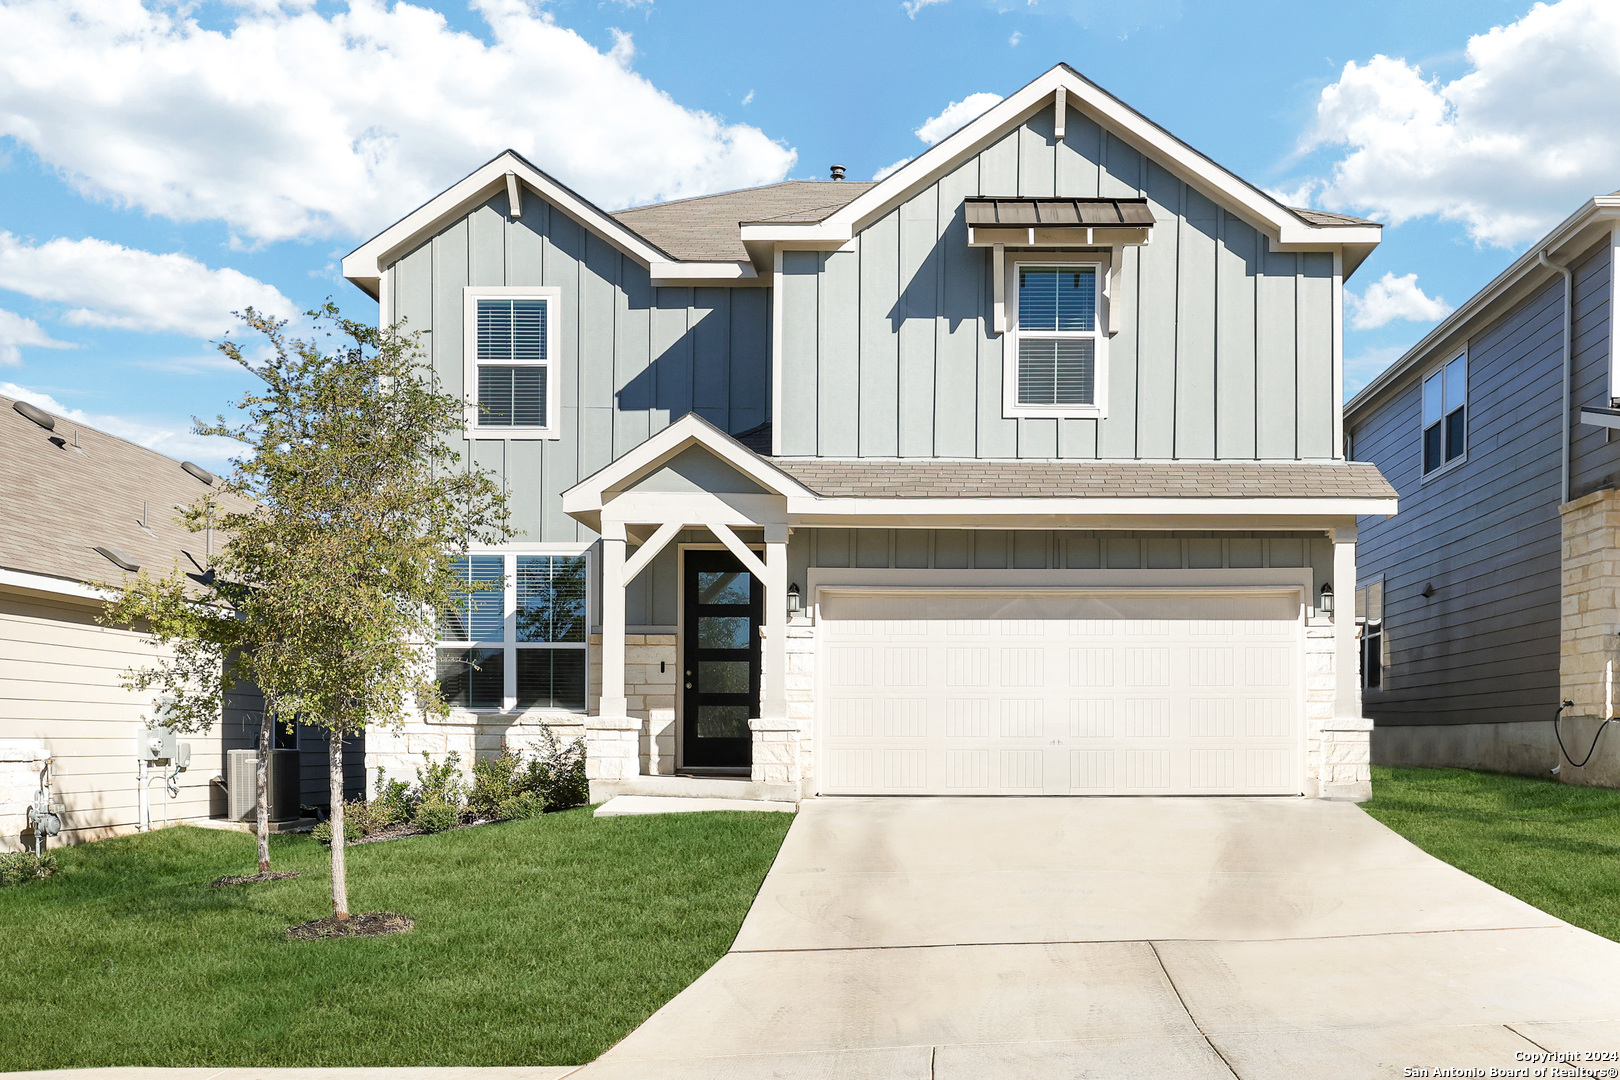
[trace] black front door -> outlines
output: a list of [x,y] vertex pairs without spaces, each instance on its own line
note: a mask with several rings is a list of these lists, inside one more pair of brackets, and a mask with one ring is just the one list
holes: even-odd
[[683,766],[690,768],[749,768],[751,764],[751,735],[747,720],[759,714],[761,655],[760,626],[763,614],[763,585],[728,551],[690,551],[685,556],[683,688]]

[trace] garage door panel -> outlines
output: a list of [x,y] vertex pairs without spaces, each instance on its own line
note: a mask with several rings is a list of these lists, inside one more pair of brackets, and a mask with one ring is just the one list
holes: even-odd
[[[1030,597],[1013,595],[933,594],[925,596],[838,596],[823,606],[820,726],[824,791],[831,793],[1067,794],[1286,793],[1299,791],[1301,717],[1298,602],[1275,596]],[[860,618],[880,610],[892,618]]]

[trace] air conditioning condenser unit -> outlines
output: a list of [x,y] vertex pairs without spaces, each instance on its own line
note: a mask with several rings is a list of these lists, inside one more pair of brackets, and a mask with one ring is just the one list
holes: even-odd
[[[295,749],[279,749],[270,751],[268,783],[269,820],[286,821],[298,818],[301,791],[300,774],[300,752]],[[254,820],[256,812],[256,787],[257,751],[251,749],[227,750],[228,819],[238,821]]]

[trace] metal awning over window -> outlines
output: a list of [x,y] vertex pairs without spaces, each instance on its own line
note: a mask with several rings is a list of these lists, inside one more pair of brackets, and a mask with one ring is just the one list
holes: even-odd
[[1145,198],[1013,198],[971,197],[963,200],[970,246],[1041,247],[1103,246],[1110,247],[1147,243],[1155,219]]

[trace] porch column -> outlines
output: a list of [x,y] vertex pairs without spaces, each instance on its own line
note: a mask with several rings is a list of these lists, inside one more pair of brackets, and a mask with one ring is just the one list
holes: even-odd
[[788,657],[787,569],[787,546],[788,530],[785,524],[767,524],[764,528],[766,552],[764,564],[765,612],[762,629],[764,636],[760,716],[749,720],[752,736],[752,762],[751,779],[757,783],[790,786],[794,790],[778,795],[797,799],[802,773],[800,765],[800,733],[796,722],[788,718],[786,686]]
[[1323,723],[1317,766],[1320,796],[1361,802],[1371,797],[1370,762],[1370,739],[1373,723],[1362,716],[1359,652],[1355,611],[1357,576],[1355,549],[1358,530],[1353,526],[1332,529],[1334,605],[1333,613],[1335,702],[1332,719]]
[[591,797],[594,802],[610,795],[611,791],[598,791],[597,782],[622,780],[639,774],[640,720],[628,717],[625,693],[625,531],[622,523],[603,522],[602,619],[602,686],[597,716],[585,717],[586,741],[586,774],[592,785]]
[[624,567],[626,556],[626,540],[623,523],[605,523],[602,543],[603,559],[602,586],[602,680],[599,715],[606,717],[622,717],[626,714],[625,675],[626,616]]
[[765,530],[766,552],[765,564],[764,673],[761,697],[761,717],[774,720],[785,719],[787,714],[785,681],[787,657],[787,590],[788,584],[787,529],[786,525],[766,525]]

